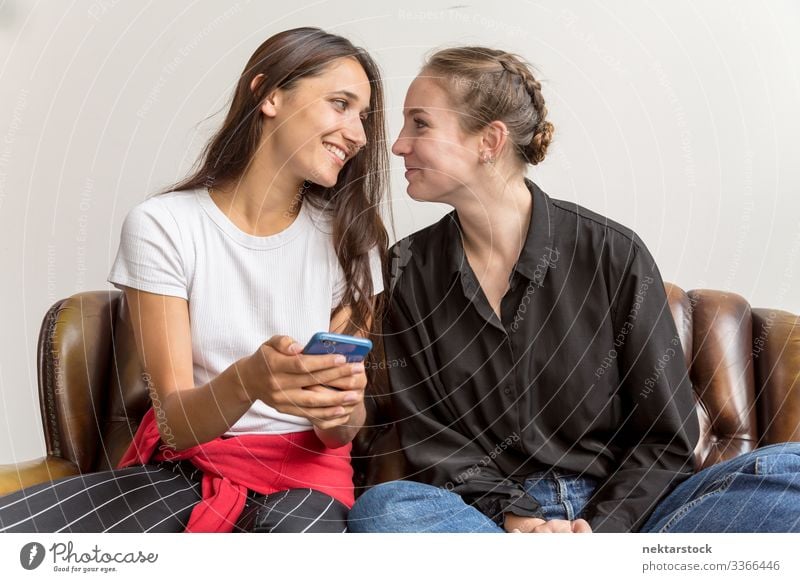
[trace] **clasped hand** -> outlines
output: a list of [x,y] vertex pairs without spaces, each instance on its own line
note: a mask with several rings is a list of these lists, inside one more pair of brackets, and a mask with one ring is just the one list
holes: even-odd
[[583,519],[578,519],[573,521],[567,520],[548,520],[532,517],[524,517],[509,513],[505,513],[504,528],[508,533],[591,533],[592,529],[587,521]]

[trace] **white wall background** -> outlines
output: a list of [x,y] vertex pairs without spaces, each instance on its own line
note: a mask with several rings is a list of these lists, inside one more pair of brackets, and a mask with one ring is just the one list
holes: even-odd
[[[427,50],[445,44],[484,44],[518,51],[538,66],[557,139],[547,160],[530,174],[553,197],[573,200],[635,229],[654,253],[665,279],[689,289],[703,287],[729,290],[744,295],[754,305],[800,312],[800,40],[800,2],[737,0],[654,2],[596,1],[478,2],[451,8],[452,1],[366,2],[343,1],[235,2],[209,1],[160,3],[110,0],[59,2],[6,0],[0,4],[0,323],[0,462],[15,462],[44,454],[36,384],[36,341],[43,314],[58,299],[80,291],[108,288],[105,279],[116,252],[121,223],[128,209],[157,189],[183,175],[220,118],[199,122],[224,108],[232,86],[252,51],[268,36],[287,28],[312,24],[346,36],[370,50],[385,70],[391,136],[399,132],[403,94]],[[393,160],[393,197],[398,237],[432,223],[449,208],[416,203],[407,198],[399,159]]]

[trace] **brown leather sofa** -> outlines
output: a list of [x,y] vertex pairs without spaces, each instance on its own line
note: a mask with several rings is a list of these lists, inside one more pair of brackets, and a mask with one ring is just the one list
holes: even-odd
[[[45,315],[40,334],[37,353],[40,403],[48,456],[16,465],[0,465],[0,494],[60,477],[112,468],[126,449],[149,404],[124,298],[120,291],[97,291],[77,294],[56,303]],[[666,287],[673,316],[677,324],[696,394],[702,434],[696,450],[697,465],[700,469],[764,445],[787,441],[800,441],[800,317],[780,310],[754,309],[739,295],[712,290],[685,291],[667,282]],[[402,459],[393,443],[391,426],[384,424],[362,430],[353,448],[357,487],[403,477]],[[373,406],[381,397],[370,400]]]

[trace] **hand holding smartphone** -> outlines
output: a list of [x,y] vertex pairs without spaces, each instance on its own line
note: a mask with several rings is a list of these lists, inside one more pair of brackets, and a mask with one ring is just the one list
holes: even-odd
[[[348,363],[363,362],[372,347],[372,343],[370,340],[342,334],[338,334],[327,332],[318,332],[313,336],[302,352],[307,355],[320,355],[337,354],[345,356]],[[334,390],[341,390],[333,386],[325,385],[325,387]]]

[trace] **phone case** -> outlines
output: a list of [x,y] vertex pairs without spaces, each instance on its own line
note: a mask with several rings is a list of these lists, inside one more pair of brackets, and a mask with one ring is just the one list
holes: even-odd
[[372,348],[372,343],[370,340],[347,335],[324,332],[318,332],[313,336],[304,349],[303,353],[309,355],[315,355],[338,354],[346,356],[348,362],[362,362]]

